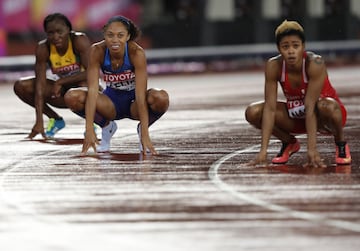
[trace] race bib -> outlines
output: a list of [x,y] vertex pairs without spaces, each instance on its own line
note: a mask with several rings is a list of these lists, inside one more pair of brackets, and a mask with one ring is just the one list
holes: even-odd
[[129,91],[135,89],[135,75],[134,73],[130,71],[125,71],[127,72],[119,73],[105,73],[103,77],[103,79],[107,86],[115,89]]
[[106,84],[108,87],[120,90],[130,91],[134,89],[135,89],[135,81],[133,80],[127,80],[129,81],[117,82],[107,82]]
[[303,100],[290,100],[292,101],[287,101],[287,105],[288,111],[289,116],[292,118],[302,119],[305,118],[305,106]]

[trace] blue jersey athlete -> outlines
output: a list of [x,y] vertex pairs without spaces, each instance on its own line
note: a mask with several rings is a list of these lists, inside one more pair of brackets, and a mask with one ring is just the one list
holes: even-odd
[[[149,134],[148,127],[161,117],[167,111],[169,104],[169,98],[167,92],[163,90],[153,89],[147,89],[147,67],[144,49],[138,45],[135,41],[140,32],[132,21],[122,16],[114,16],[108,20],[103,29],[104,35],[104,40],[96,43],[91,46],[90,51],[88,73],[88,91],[77,87],[68,91],[65,97],[66,103],[73,111],[86,118],[86,129],[85,138],[83,143],[82,154],[86,154],[91,146],[96,152],[107,152],[110,148],[110,140],[117,128],[116,120],[128,118],[140,121],[137,128],[140,141],[140,150],[144,153],[148,152],[152,154],[157,154],[150,139]],[[100,146],[96,147],[98,141],[93,128],[93,122],[102,127],[102,137]],[[106,89],[101,93],[99,93],[99,83],[100,71],[101,69],[103,79],[106,84]]]

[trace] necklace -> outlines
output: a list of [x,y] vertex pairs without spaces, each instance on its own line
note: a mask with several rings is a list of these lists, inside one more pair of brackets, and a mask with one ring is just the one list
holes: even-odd
[[114,69],[118,69],[120,65],[118,62],[116,62],[112,63],[113,70]]
[[123,62],[123,58],[121,57],[117,57],[113,56],[115,57],[111,57],[111,65],[114,70],[118,69],[122,66]]

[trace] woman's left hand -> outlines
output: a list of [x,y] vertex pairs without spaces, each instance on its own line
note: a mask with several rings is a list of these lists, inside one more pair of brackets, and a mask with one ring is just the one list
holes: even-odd
[[146,155],[147,154],[149,153],[153,155],[158,155],[158,154],[153,145],[149,137],[142,137],[141,142],[143,150],[142,154]]
[[308,157],[308,161],[302,166],[305,167],[324,168],[326,167],[326,165],[321,158],[319,152],[316,150],[311,150],[313,151],[308,151],[307,155]]
[[86,130],[85,134],[81,155],[86,155],[89,149],[89,148],[93,148],[94,152],[96,152],[96,145],[100,144],[99,143],[99,142],[94,131],[87,132]]

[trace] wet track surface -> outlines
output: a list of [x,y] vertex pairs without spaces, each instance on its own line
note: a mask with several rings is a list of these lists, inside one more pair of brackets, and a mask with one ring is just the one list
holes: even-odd
[[[359,92],[357,87],[360,80],[360,72],[355,68],[329,69],[330,77],[348,110],[348,123],[344,131],[351,148],[353,162],[351,166],[335,166],[334,161],[334,145],[332,137],[319,136],[318,148],[329,167],[322,169],[307,169],[302,167],[306,157],[306,137],[300,137],[301,149],[287,164],[254,169],[246,164],[259,151],[260,133],[244,121],[244,110],[246,105],[262,98],[263,74],[259,72],[247,73],[161,77],[151,77],[149,86],[167,89],[171,99],[170,111],[150,128],[151,137],[160,156],[143,156],[138,154],[137,122],[129,120],[118,121],[118,129],[112,142],[111,153],[80,157],[84,122],[69,111],[59,110],[68,126],[60,132],[55,140],[44,141],[40,138],[30,141],[24,139],[30,131],[34,121],[34,111],[16,99],[9,84],[0,85],[1,96],[0,145],[1,160],[0,173],[0,250],[215,250],[237,251],[242,250],[358,250],[360,246],[360,212],[359,109]],[[271,140],[269,158],[276,154],[280,147],[279,141]]]

